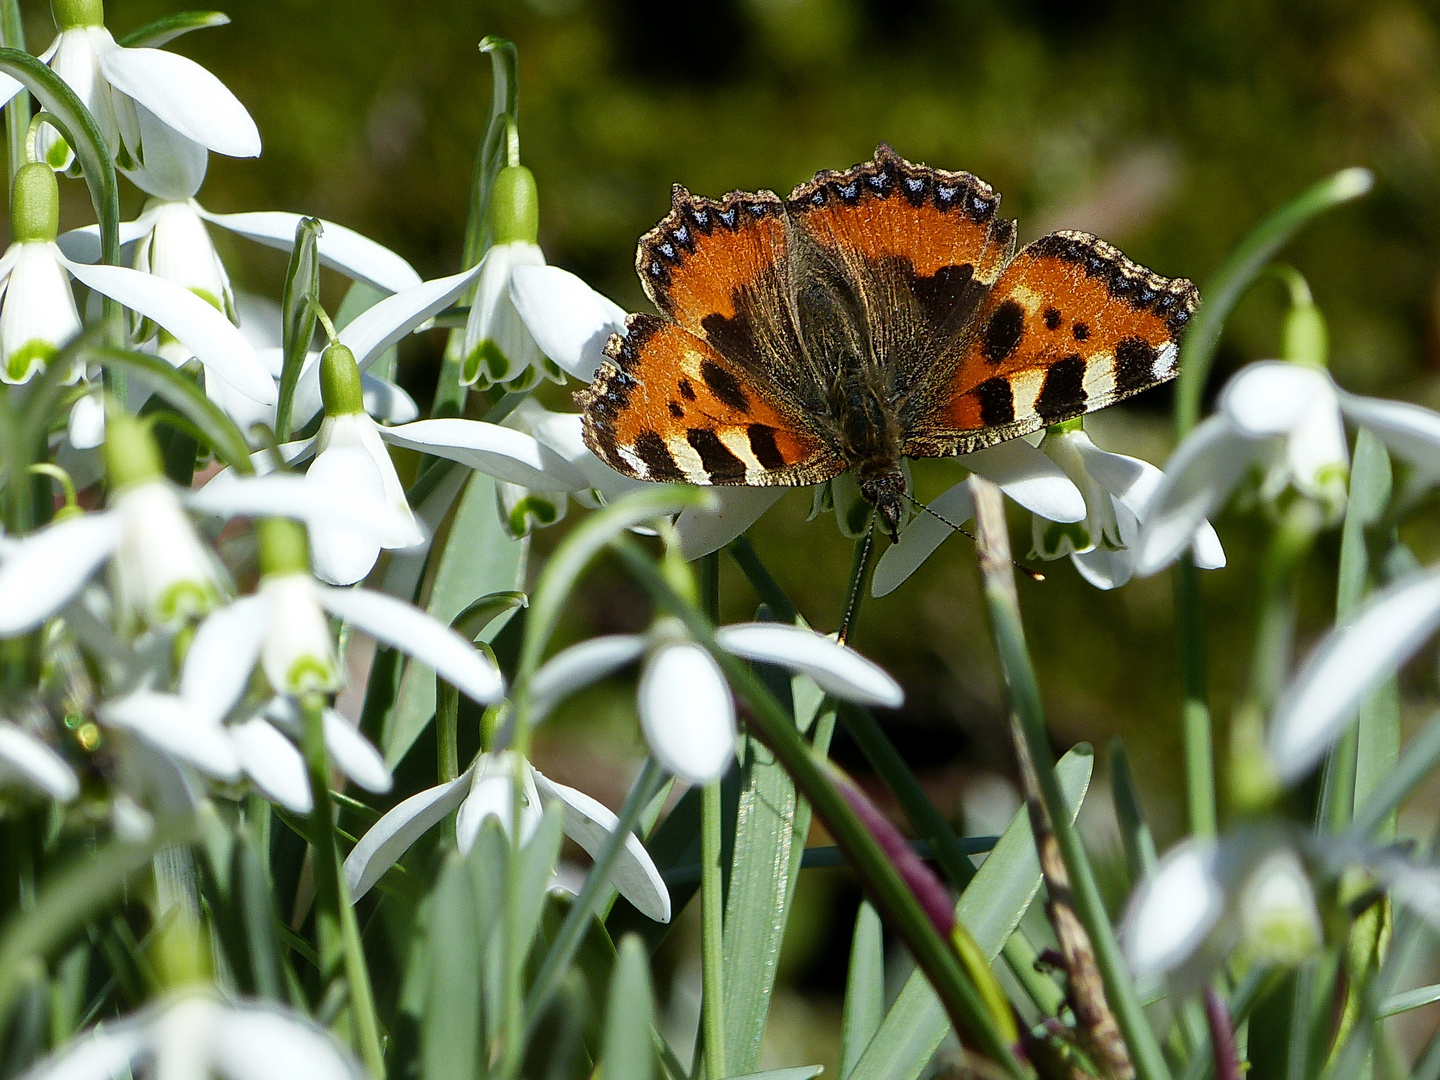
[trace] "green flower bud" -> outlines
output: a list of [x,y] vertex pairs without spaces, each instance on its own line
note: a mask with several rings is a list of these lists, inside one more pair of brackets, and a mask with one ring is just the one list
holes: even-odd
[[270,517],[258,519],[255,523],[259,552],[259,563],[262,576],[279,576],[291,573],[308,573],[310,565],[307,534],[303,525],[291,519]]
[[107,469],[112,490],[117,491],[161,479],[165,476],[162,458],[148,425],[118,408],[107,414],[105,450]]
[[528,168],[518,165],[504,167],[497,175],[492,188],[489,212],[492,244],[497,245],[514,242],[536,243],[538,236],[538,192],[534,177]]
[[320,361],[320,377],[323,408],[327,416],[351,415],[363,412],[363,394],[361,376],[353,352],[343,344],[335,343],[325,348]]
[[51,167],[42,163],[27,163],[18,169],[12,186],[11,201],[12,235],[14,242],[41,241],[54,241],[58,236],[59,208],[58,184]]
[[58,28],[62,31],[90,27],[104,26],[103,5],[102,0],[52,0],[52,11]]

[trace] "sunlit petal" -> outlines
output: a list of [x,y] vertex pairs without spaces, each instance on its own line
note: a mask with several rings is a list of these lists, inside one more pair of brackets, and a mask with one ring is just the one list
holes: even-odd
[[191,703],[182,697],[143,690],[102,704],[96,712],[103,723],[131,731],[159,749],[191,764],[211,775],[225,779],[237,779],[242,769],[234,745],[223,727],[202,717]]
[[862,704],[896,708],[903,704],[904,694],[899,684],[880,667],[853,650],[811,630],[779,623],[756,622],[723,626],[716,631],[717,641],[726,651],[755,662],[777,664],[807,675],[828,693],[836,697]]
[[267,1004],[246,1002],[236,1006],[227,1006],[211,1032],[210,1051],[217,1074],[225,1080],[364,1080],[367,1075],[344,1052],[329,1034],[302,1016]]
[[589,487],[586,477],[562,457],[530,436],[500,425],[457,418],[437,418],[381,429],[381,436],[388,442],[453,460],[504,481],[539,491],[564,492]]
[[510,296],[523,322],[542,352],[569,374],[586,383],[593,379],[595,371],[604,360],[604,349],[611,335],[625,331],[626,312],[575,275],[558,267],[523,265],[512,269],[509,286]]
[[997,484],[1016,503],[1049,520],[1060,522],[1076,522],[1084,520],[1086,513],[1084,497],[1064,471],[1042,452],[1022,439],[1012,439],[991,447],[964,455],[958,459],[965,467]]
[[62,757],[44,742],[8,720],[0,720],[0,783],[9,778],[18,778],[42,792],[62,802],[69,802],[79,794],[79,782],[74,772]]
[[212,73],[193,61],[178,54],[156,49],[136,48],[116,48],[102,54],[99,67],[111,85],[154,113],[163,123],[214,152],[234,157],[257,157],[261,151],[260,133],[243,105]]
[[922,565],[954,532],[949,522],[959,526],[974,516],[974,506],[968,482],[961,481],[928,504],[933,513],[918,511],[902,531],[897,542],[888,547],[877,562],[872,578],[873,595],[879,597],[892,592]]
[[1339,391],[1340,410],[1354,423],[1370,430],[1394,453],[1431,474],[1440,473],[1440,413],[1410,403],[1371,398]]
[[783,487],[736,487],[712,488],[710,505],[683,510],[675,523],[683,558],[693,560],[719,549],[744,532],[789,490]]
[[705,784],[720,778],[734,757],[735,717],[733,701],[718,665],[704,648],[687,642],[659,647],[646,663],[639,685],[638,702],[641,725],[650,748],[661,765],[680,779],[695,784]]
[[[421,278],[406,260],[386,247],[344,226],[321,220],[322,231],[315,245],[322,264],[336,270],[357,281],[363,281],[384,292],[398,293],[421,284]],[[212,223],[270,247],[285,251],[293,249],[301,215],[276,211],[218,214],[202,211],[204,218]]]
[[1169,852],[1130,902],[1122,932],[1122,941],[1132,972],[1141,983],[1151,982],[1182,966],[1197,951],[1225,910],[1225,895],[1216,871],[1216,849],[1197,842],[1188,842]]
[[121,533],[119,517],[109,512],[82,515],[57,522],[16,542],[5,551],[0,566],[0,637],[13,636],[33,629],[62,606],[113,552],[119,543]]
[[325,744],[333,763],[352,780],[367,791],[382,793],[389,791],[393,785],[393,778],[382,757],[370,741],[335,710],[327,708],[323,713]]
[[269,798],[295,813],[308,813],[313,805],[304,759],[295,746],[263,718],[257,717],[239,724],[232,725],[227,729],[244,771]]
[[352,903],[363,896],[423,833],[460,806],[469,791],[474,767],[456,779],[421,792],[401,802],[389,811],[361,837],[345,861],[343,867]]
[[200,624],[186,654],[180,684],[180,692],[202,716],[217,722],[233,708],[247,687],[261,650],[261,645],[272,618],[272,605],[265,597],[253,596],[239,599],[213,612]]
[[1264,361],[1246,366],[1230,380],[1217,401],[1217,411],[1227,416],[1242,433],[1255,438],[1291,433],[1318,409],[1334,411],[1337,407],[1335,387],[1324,372],[1301,365],[1278,361]]
[[607,677],[615,671],[639,659],[646,649],[646,639],[639,635],[609,635],[588,640],[565,649],[544,663],[535,673],[530,682],[530,690],[534,720],[544,718],[564,697],[583,687]]

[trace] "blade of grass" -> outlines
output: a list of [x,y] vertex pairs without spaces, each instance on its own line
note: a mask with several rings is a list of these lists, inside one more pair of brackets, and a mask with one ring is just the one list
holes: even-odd
[[878,915],[868,902],[862,902],[857,913],[848,968],[841,1029],[841,1062],[839,1072],[840,1080],[847,1080],[879,1029],[884,1017],[884,965],[882,925]]

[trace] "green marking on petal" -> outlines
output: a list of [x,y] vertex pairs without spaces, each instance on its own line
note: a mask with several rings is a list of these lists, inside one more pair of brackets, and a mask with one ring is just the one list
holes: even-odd
[[223,314],[226,313],[225,305],[222,299],[214,295],[208,290],[197,287],[193,287],[189,290]]
[[53,171],[63,171],[66,167],[71,154],[68,144],[62,139],[58,139],[46,152],[46,163]]
[[1069,523],[1049,522],[1041,533],[1041,544],[1038,554],[1044,559],[1058,559],[1065,553],[1064,544],[1068,540],[1074,551],[1084,551],[1092,546],[1089,532],[1084,522]]
[[296,659],[286,671],[284,692],[294,695],[299,695],[310,691],[327,692],[338,688],[333,665],[325,658],[306,655]]
[[208,581],[183,581],[172,584],[157,597],[156,610],[162,624],[174,624],[188,619],[201,617],[215,606],[219,598],[217,592]]
[[7,358],[5,368],[5,381],[16,384],[26,382],[39,370],[58,354],[59,348],[52,342],[42,339],[31,339],[19,348]]
[[487,339],[478,346],[477,352],[482,354],[484,366],[489,377],[495,382],[502,382],[510,377],[511,363],[509,359],[493,340]]

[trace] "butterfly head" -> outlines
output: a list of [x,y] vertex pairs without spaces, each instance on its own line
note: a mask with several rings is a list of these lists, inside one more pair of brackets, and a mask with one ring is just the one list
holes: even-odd
[[906,481],[903,473],[897,468],[892,470],[859,477],[860,492],[874,507],[882,529],[892,542],[897,541],[900,525],[903,519],[906,494]]

